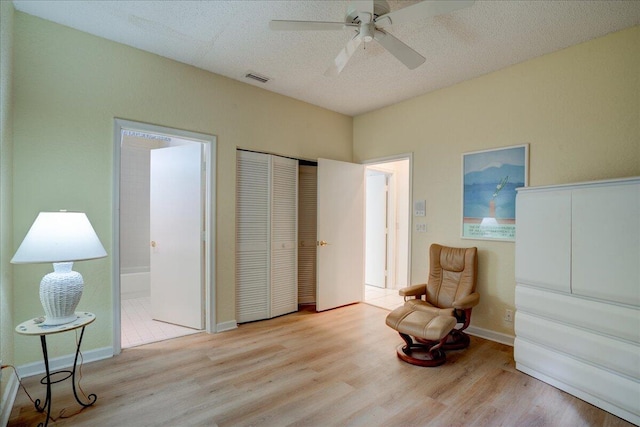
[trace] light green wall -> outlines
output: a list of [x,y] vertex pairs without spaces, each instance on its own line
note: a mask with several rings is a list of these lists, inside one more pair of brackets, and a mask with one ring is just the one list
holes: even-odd
[[[113,122],[115,117],[209,134],[217,135],[217,276],[217,323],[235,319],[235,156],[237,147],[264,151],[311,159],[320,157],[348,161],[352,159],[352,118],[160,57],[17,12],[15,16],[14,205],[15,248],[40,210],[74,209],[86,212],[108,252],[112,253],[112,214]],[[85,277],[85,290],[79,307],[96,313],[98,318],[83,342],[83,349],[101,348],[112,345],[112,296],[111,257],[105,259],[76,263],[75,268]],[[38,285],[42,276],[52,268],[47,265],[15,265],[15,319],[22,320],[40,314],[42,310],[38,298]],[[40,359],[37,340],[16,336],[15,346],[16,362],[21,364]],[[70,334],[65,334],[50,345],[54,355],[69,354]]]
[[[12,159],[13,155],[12,102],[13,34],[14,12],[13,5],[9,2],[2,1],[0,5],[0,354],[3,364],[13,363],[14,357],[14,326],[12,305],[13,289],[12,267],[9,262],[13,254],[12,237]],[[5,384],[9,375],[2,375],[3,382],[0,386],[0,393],[4,392]]]
[[474,310],[472,325],[512,336],[513,324],[502,321],[505,308],[514,308],[514,243],[461,239],[461,154],[467,152],[530,143],[529,185],[536,186],[640,175],[640,26],[531,60],[472,80],[357,117],[354,121],[354,160],[359,161],[413,151],[413,199],[426,199],[428,233],[412,233],[412,283],[420,283],[426,279],[428,272],[428,246],[434,242],[457,246],[478,246],[480,251],[479,306]]

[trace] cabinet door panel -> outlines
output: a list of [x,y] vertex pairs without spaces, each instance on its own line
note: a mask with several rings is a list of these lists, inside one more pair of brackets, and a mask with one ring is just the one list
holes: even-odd
[[517,227],[516,252],[516,282],[564,292],[571,292],[571,191],[543,192],[518,192],[516,202]]
[[577,189],[573,191],[573,215],[572,232],[573,246],[572,289],[574,294],[633,305],[640,305],[640,184],[624,185]]

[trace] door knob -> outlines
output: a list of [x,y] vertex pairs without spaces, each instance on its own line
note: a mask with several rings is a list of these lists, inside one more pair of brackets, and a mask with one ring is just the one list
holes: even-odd
[[151,241],[151,247],[155,248],[156,247],[156,243],[155,241]]
[[320,246],[327,246],[328,244],[329,243],[323,240],[322,240],[317,243],[319,247]]

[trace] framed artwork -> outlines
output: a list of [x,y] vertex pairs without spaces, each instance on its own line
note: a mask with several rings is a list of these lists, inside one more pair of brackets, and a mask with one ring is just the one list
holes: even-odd
[[462,154],[462,217],[462,238],[490,240],[515,241],[516,218],[515,213],[516,188],[528,186],[528,144],[468,153]]

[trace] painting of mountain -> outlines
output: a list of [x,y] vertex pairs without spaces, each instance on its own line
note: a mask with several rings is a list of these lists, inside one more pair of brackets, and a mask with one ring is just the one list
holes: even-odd
[[463,154],[463,237],[480,238],[494,238],[511,240],[515,238],[515,206],[516,188],[528,185],[527,184],[528,145]]

